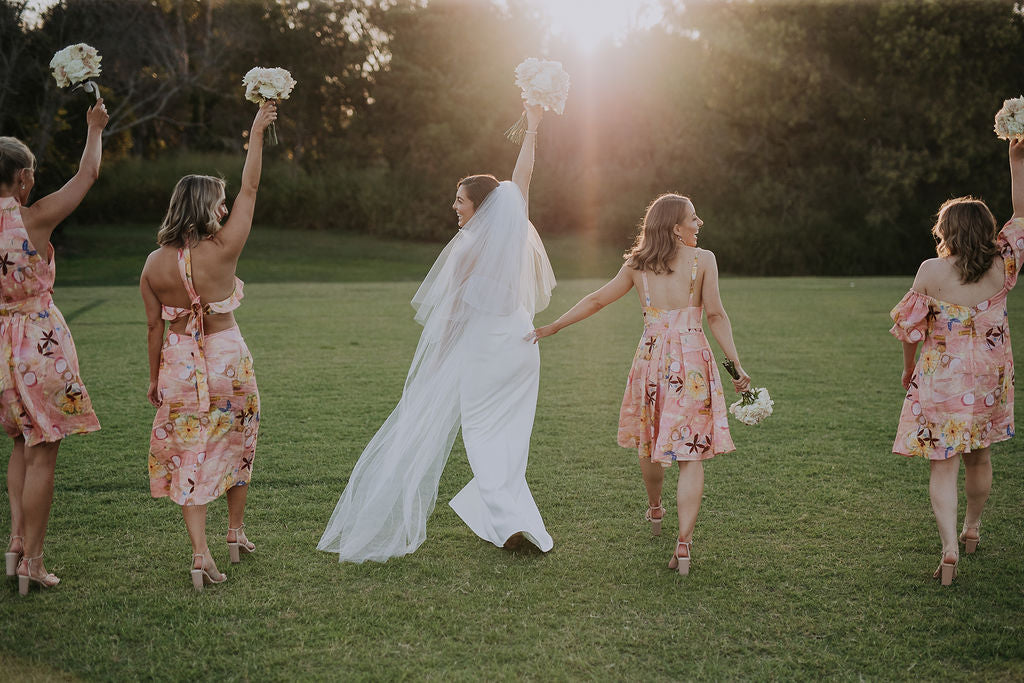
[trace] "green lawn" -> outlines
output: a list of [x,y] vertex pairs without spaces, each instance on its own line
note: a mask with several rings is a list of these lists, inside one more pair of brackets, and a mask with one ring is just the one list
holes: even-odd
[[[232,567],[222,540],[210,544],[230,580],[196,595],[188,579],[189,545],[177,507],[148,496],[146,458],[152,410],[146,401],[145,326],[133,280],[152,236],[126,247],[125,228],[84,232],[64,250],[56,298],[74,330],[84,375],[104,428],[97,434],[72,438],[62,447],[47,555],[49,568],[64,578],[59,588],[20,599],[12,581],[0,603],[0,663],[11,676],[44,679],[63,672],[82,679],[694,679],[927,679],[976,677],[1007,680],[1024,678],[1024,566],[1024,463],[1019,439],[995,447],[995,481],[978,554],[962,560],[960,578],[947,590],[931,579],[940,548],[927,497],[928,465],[889,453],[902,399],[899,344],[887,333],[887,314],[911,279],[724,279],[722,289],[745,367],[776,399],[775,416],[756,428],[732,423],[737,452],[710,460],[689,578],[667,570],[673,533],[652,539],[642,517],[646,505],[635,454],[614,444],[619,401],[642,321],[633,295],[542,344],[542,381],[528,478],[556,547],[549,553],[508,553],[479,540],[445,504],[472,476],[459,443],[443,476],[426,543],[411,556],[382,564],[343,565],[314,547],[359,453],[397,401],[419,331],[407,302],[439,247],[318,234],[257,230],[239,271],[250,283],[238,319],[256,360],[263,404],[263,423],[246,525],[258,553]],[[615,249],[575,250],[570,240],[550,241],[557,274],[566,275],[538,323],[551,320],[601,281],[577,278],[615,272]],[[117,235],[123,247],[106,260],[83,239],[93,234],[99,242]],[[227,506],[211,504],[210,537],[222,539]],[[1024,305],[1014,298],[1011,318],[1024,321]],[[664,501],[675,515],[673,474]]]

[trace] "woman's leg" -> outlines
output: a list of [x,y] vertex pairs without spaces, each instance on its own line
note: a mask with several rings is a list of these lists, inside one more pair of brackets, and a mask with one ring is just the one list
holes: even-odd
[[990,449],[987,447],[964,455],[965,471],[965,488],[967,500],[967,508],[964,523],[964,539],[979,539],[979,528],[983,510],[991,491],[992,477],[992,467],[990,457]]
[[[214,580],[219,580],[221,575],[217,569],[209,549],[206,536],[206,505],[194,505],[190,506],[182,506],[182,512],[191,542],[193,553],[193,569],[205,568]],[[200,554],[204,557],[194,557]]]
[[15,437],[7,473],[7,486],[11,515],[11,539],[7,551],[18,553],[22,552],[24,547],[23,540],[24,532],[22,506],[22,499],[25,480],[24,437]]
[[660,509],[664,478],[664,473],[665,469],[660,463],[654,462],[649,457],[640,457],[639,461],[651,511],[651,517],[654,519],[661,519],[664,514],[664,510]]
[[930,460],[930,481],[929,490],[932,507],[936,520],[941,541],[944,561],[954,562],[958,555],[958,544],[956,530],[957,508],[958,504],[957,489],[960,460],[959,454],[944,460]]
[[[23,488],[21,494],[21,504],[24,545],[24,558],[33,560],[30,564],[23,560],[21,567],[27,567],[23,572],[19,567],[19,573],[43,578],[48,574],[41,559],[33,559],[41,557],[52,503],[55,465],[60,441],[40,443],[34,446],[25,446],[23,451],[25,468]],[[53,581],[46,584],[51,586],[57,582]]]
[[246,546],[250,551],[255,549],[255,545],[249,542],[245,534],[241,529],[244,521],[244,513],[249,485],[232,486],[226,493],[229,515],[229,528],[226,539],[228,543],[239,543]]
[[701,502],[704,488],[704,473],[702,461],[679,461],[679,479],[677,487],[677,504],[679,523],[679,540],[688,542],[692,540],[693,533]]

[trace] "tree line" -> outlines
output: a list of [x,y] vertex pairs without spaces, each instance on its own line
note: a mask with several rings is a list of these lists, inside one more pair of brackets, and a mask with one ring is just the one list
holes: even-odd
[[690,195],[707,225],[701,244],[715,250],[725,271],[753,274],[906,274],[934,249],[928,230],[938,205],[948,197],[971,193],[986,200],[1001,220],[1010,214],[1005,143],[995,140],[991,120],[1004,99],[1024,92],[1024,20],[1015,2],[1002,0],[854,1],[824,0],[666,0],[663,22],[587,53],[548,31],[542,15],[526,3],[461,0],[62,0],[31,21],[27,2],[0,3],[0,134],[22,137],[39,156],[42,191],[72,173],[84,135],[85,95],[58,90],[47,70],[52,53],[71,42],[88,42],[103,54],[102,89],[112,116],[105,142],[104,192],[82,205],[78,221],[158,221],[172,188],[161,167],[235,173],[253,106],[241,98],[241,77],[252,65],[288,67],[299,83],[278,120],[282,145],[272,149],[259,209],[263,221],[304,228],[353,231],[420,239],[441,239],[454,228],[449,206],[457,178],[479,171],[508,177],[517,151],[501,135],[521,110],[511,70],[526,56],[561,60],[573,81],[564,116],[547,115],[541,129],[530,216],[543,234],[569,233],[626,247],[648,202],[661,191]]

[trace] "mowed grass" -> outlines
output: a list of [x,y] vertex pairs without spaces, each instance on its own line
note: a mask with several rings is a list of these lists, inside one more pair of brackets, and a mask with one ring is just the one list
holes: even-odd
[[[222,500],[209,505],[210,544],[229,582],[195,595],[188,578],[189,545],[177,506],[149,498],[146,459],[152,409],[146,401],[145,327],[141,304],[133,285],[57,286],[56,301],[69,319],[103,431],[66,440],[59,458],[55,504],[46,548],[48,567],[64,579],[57,589],[19,598],[13,581],[0,594],[0,662],[21,678],[66,672],[81,679],[601,679],[1019,679],[1024,676],[1024,531],[1021,524],[1024,472],[1020,439],[994,447],[995,482],[978,554],[962,559],[959,579],[948,589],[931,580],[940,548],[927,494],[928,464],[889,453],[902,399],[900,346],[888,333],[887,312],[909,286],[910,278],[838,279],[723,279],[722,290],[745,368],[776,399],[775,415],[756,428],[732,423],[737,451],[706,462],[706,490],[697,527],[691,576],[680,577],[665,567],[673,548],[673,528],[653,539],[642,517],[646,504],[635,453],[615,444],[622,388],[643,323],[632,294],[595,317],[542,342],[542,377],[528,478],[556,547],[549,553],[505,552],[478,539],[445,504],[472,477],[459,442],[445,471],[425,544],[415,554],[383,564],[350,565],[314,548],[360,451],[394,407],[419,334],[408,301],[439,248],[305,233],[292,246],[271,233],[262,244],[255,234],[239,272],[250,281],[237,319],[255,357],[263,404],[263,422],[246,523],[259,551],[239,565],[229,566],[223,536],[228,517]],[[81,252],[58,264],[63,277],[121,282],[140,262],[116,256],[106,272],[98,255]],[[615,272],[615,250],[572,251],[569,241],[551,241],[556,273]],[[538,323],[550,321],[603,280],[565,278]],[[664,493],[670,521],[676,512],[672,472]],[[1014,296],[1012,321],[1024,321],[1024,304]],[[283,282],[289,272],[313,282]],[[275,262],[293,258],[293,272]]]

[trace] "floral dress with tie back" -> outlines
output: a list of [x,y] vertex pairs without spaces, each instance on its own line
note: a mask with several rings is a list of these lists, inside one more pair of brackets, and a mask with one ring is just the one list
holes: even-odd
[[31,244],[21,216],[21,206],[14,197],[0,198],[0,355],[0,419],[7,434],[13,438],[23,436],[27,445],[58,441],[67,435],[97,431],[100,426],[81,378],[75,345],[63,316],[51,299],[55,273],[51,246],[47,244],[48,258],[43,258]]
[[735,449],[729,430],[727,412],[720,376],[710,347],[702,327],[703,306],[692,306],[699,256],[695,253],[691,271],[688,307],[676,309],[662,309],[651,306],[646,271],[641,273],[644,290],[643,312],[645,328],[632,364],[620,412],[618,442],[620,446],[637,448],[641,458],[648,458],[667,467],[674,462],[704,460]]
[[172,321],[188,316],[186,334],[168,332],[161,353],[158,384],[161,401],[152,428],[149,461],[151,496],[156,497],[168,496],[179,505],[201,505],[215,499],[233,486],[248,484],[251,478],[260,418],[260,404],[251,355],[237,326],[206,336],[203,327],[204,314],[230,312],[238,308],[243,297],[243,282],[236,277],[232,294],[222,301],[203,304],[193,285],[190,249],[178,249],[178,268],[191,302],[191,308],[162,307],[162,319]]
[[973,306],[956,305],[939,300],[911,289],[891,312],[894,324],[890,332],[904,343],[923,343],[903,405],[893,452],[908,456],[923,456],[936,461],[983,448],[1013,437],[1014,371],[1007,310],[1007,295],[1016,283],[1024,254],[1024,219],[1013,219],[1003,227],[996,240],[1004,262],[1004,285],[995,295]]

